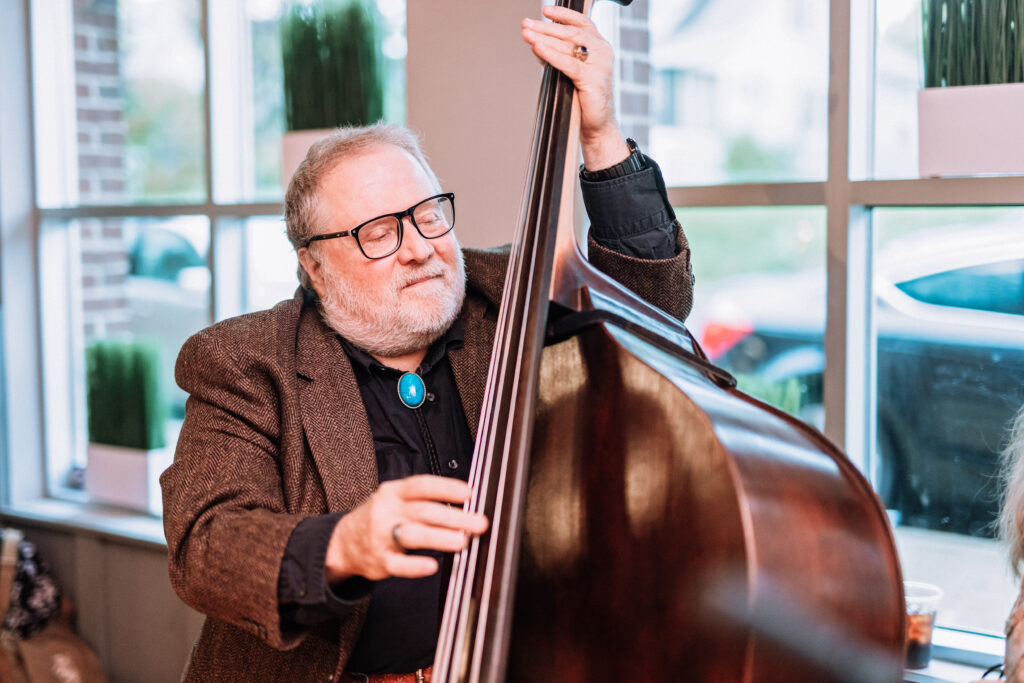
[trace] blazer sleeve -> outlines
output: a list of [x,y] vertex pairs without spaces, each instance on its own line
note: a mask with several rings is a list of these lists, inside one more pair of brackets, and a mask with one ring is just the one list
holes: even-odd
[[184,423],[179,437],[173,465],[161,475],[165,533],[168,545],[170,581],[184,602],[206,615],[244,629],[278,649],[290,649],[302,641],[302,633],[282,633],[278,602],[278,574],[289,535],[304,517],[286,512],[279,465],[280,399],[270,371],[262,366],[257,353],[245,354],[243,344],[233,343],[215,327],[196,334],[184,346],[177,361],[176,380],[189,395]]
[[624,176],[602,181],[581,181],[581,187],[591,225],[588,237],[588,257],[591,263],[649,302],[682,321],[688,316],[692,308],[694,281],[687,239],[670,203],[660,167],[649,157],[645,157],[647,168]]
[[647,301],[684,322],[692,309],[694,280],[690,260],[690,251],[686,237],[678,221],[674,221],[676,255],[666,259],[648,259],[625,255],[600,245],[592,236],[588,236],[588,258],[591,263]]

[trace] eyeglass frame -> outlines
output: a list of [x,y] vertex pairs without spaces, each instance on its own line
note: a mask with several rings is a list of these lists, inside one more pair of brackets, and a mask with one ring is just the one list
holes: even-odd
[[[404,237],[404,220],[407,216],[419,235],[424,239],[436,239],[448,234],[454,229],[455,217],[454,200],[455,194],[450,192],[433,195],[420,201],[403,211],[385,214],[370,219],[349,230],[313,236],[306,240],[304,247],[308,248],[312,242],[350,236],[354,238],[360,251],[367,259],[374,260],[382,259],[392,255],[400,250]],[[382,219],[392,217],[398,219],[398,238],[396,247],[385,255],[371,257],[367,255],[358,237],[358,232],[367,225]],[[452,218],[448,229],[438,235],[430,236],[424,235],[415,221],[414,210],[425,203],[442,198],[447,198],[451,206]]]

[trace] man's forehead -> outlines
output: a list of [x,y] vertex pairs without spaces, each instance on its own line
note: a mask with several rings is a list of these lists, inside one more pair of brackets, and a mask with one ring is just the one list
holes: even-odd
[[329,220],[350,223],[362,222],[376,216],[403,210],[437,191],[434,183],[419,161],[405,149],[384,142],[341,157],[324,177],[320,189],[320,206]]
[[351,175],[357,178],[365,178],[368,171],[382,167],[388,172],[397,172],[407,171],[417,175],[427,175],[422,166],[416,158],[406,150],[400,147],[386,143],[375,143],[368,147],[353,151],[339,159],[327,175]]

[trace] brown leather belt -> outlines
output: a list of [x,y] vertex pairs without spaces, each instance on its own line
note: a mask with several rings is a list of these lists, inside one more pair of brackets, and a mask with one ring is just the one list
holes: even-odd
[[347,672],[342,676],[341,683],[430,683],[431,679],[431,666],[411,673],[395,673],[368,675]]

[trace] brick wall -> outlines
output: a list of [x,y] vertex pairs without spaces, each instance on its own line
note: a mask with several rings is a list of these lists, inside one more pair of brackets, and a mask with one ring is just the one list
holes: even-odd
[[[120,204],[126,201],[125,135],[126,127],[119,63],[116,0],[75,0],[73,8],[77,118],[77,149],[80,202],[84,204]],[[121,219],[87,219],[80,221],[82,290],[84,331],[87,339],[123,334],[128,331],[128,311],[124,290],[125,279],[128,272],[128,259]]]
[[638,0],[629,6],[622,8],[620,13],[618,65],[619,73],[619,105],[618,118],[624,134],[635,139],[643,150],[649,151],[650,127],[651,74],[649,50],[650,46],[650,33],[648,23],[648,1]]

